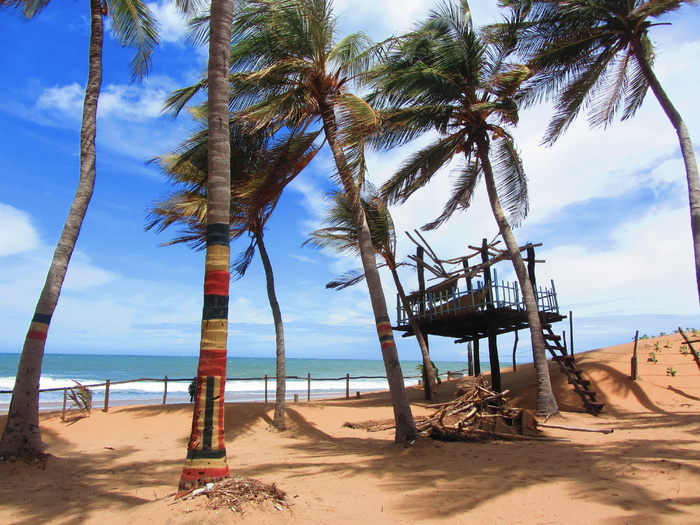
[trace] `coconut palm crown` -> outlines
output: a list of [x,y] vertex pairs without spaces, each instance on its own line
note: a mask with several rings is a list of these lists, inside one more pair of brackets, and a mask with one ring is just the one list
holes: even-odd
[[439,170],[455,159],[459,160],[452,191],[441,215],[424,228],[437,228],[457,211],[466,209],[470,204],[477,185],[483,178],[499,231],[505,242],[522,290],[530,328],[534,360],[538,373],[538,414],[556,414],[558,408],[551,389],[538,310],[533,290],[512,229],[526,216],[528,208],[527,181],[520,157],[508,127],[518,123],[518,107],[515,99],[530,74],[529,67],[508,61],[513,49],[514,38],[489,39],[474,29],[468,4],[464,1],[443,1],[410,33],[398,39],[393,46],[384,65],[375,70],[375,94],[369,99],[384,108],[384,133],[373,142],[379,147],[386,148],[403,144],[430,131],[435,137],[431,143],[412,154],[383,186],[383,193],[391,203],[402,203],[431,180]]
[[524,100],[531,103],[543,100],[553,100],[555,112],[544,137],[544,143],[550,145],[562,135],[582,110],[587,110],[590,124],[594,127],[606,127],[618,116],[623,120],[632,117],[640,107],[650,87],[676,132],[685,167],[688,191],[698,297],[700,302],[700,179],[693,144],[685,122],[663,88],[653,70],[655,54],[649,32],[653,27],[664,23],[659,18],[688,4],[697,4],[698,0],[517,0],[509,3],[515,11],[526,14],[518,39],[519,50],[529,62],[535,73]]

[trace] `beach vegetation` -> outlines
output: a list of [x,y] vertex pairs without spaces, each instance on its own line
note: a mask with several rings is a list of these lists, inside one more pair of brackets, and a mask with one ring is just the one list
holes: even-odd
[[659,342],[655,342],[653,345],[655,351],[660,352],[661,350],[661,346]]
[[653,27],[667,23],[660,20],[664,15],[678,10],[685,5],[697,4],[697,0],[567,0],[507,0],[513,12],[525,15],[518,37],[519,50],[534,73],[524,100],[532,103],[547,100],[554,101],[554,115],[546,131],[543,143],[550,145],[560,138],[583,109],[587,110],[591,127],[608,127],[619,114],[621,121],[634,117],[650,88],[676,132],[684,164],[690,209],[690,219],[698,295],[700,302],[700,181],[695,153],[687,126],[662,86],[654,71],[655,50],[650,34]]
[[667,370],[667,375],[673,377],[675,377],[677,373],[677,371],[672,367],[668,367]]
[[648,362],[656,363],[658,362],[657,357],[655,352],[650,352],[648,355]]
[[[111,33],[121,45],[134,48],[136,52],[131,64],[133,80],[141,80],[147,73],[150,65],[152,50],[158,42],[157,23],[146,2],[139,0],[112,0],[108,2],[89,0],[86,13],[90,22],[87,68],[88,76],[84,93],[80,134],[79,176],[77,189],[55,250],[23,345],[6,426],[0,439],[0,452],[4,455],[39,456],[42,452],[38,415],[39,385],[42,361],[50,323],[58,302],[66,274],[94,188],[96,175],[96,142],[97,109],[101,88],[103,72],[102,54],[105,16],[111,20]],[[28,20],[37,15],[49,4],[49,0],[0,0],[0,9],[19,9]],[[176,5],[184,11],[192,10],[200,3],[195,0],[177,0]]]
[[[387,267],[390,271],[401,302],[410,324],[412,331],[418,342],[423,362],[422,369],[427,399],[437,403],[437,394],[436,385],[440,383],[430,357],[427,341],[412,311],[398,273],[398,268],[402,263],[397,262],[397,242],[393,219],[385,200],[381,196],[377,188],[365,181],[363,193],[360,198],[364,208],[375,252],[384,260],[379,267]],[[336,252],[357,255],[359,248],[350,203],[343,192],[336,191],[329,194],[330,205],[327,211],[325,222],[327,226],[311,233],[309,238],[304,244]],[[327,288],[340,290],[364,280],[364,273],[360,270],[353,270],[326,285]]]
[[671,349],[673,345],[670,341],[668,341],[664,344],[664,348]]
[[684,345],[681,345],[679,350],[682,355],[687,355],[691,352],[690,351],[687,345],[683,344]]
[[394,40],[388,52],[388,58],[373,72],[374,92],[369,101],[382,109],[383,131],[373,142],[379,149],[386,149],[405,144],[427,133],[435,137],[429,145],[412,154],[382,187],[382,193],[391,205],[404,203],[453,160],[460,159],[451,193],[441,215],[423,229],[436,229],[456,212],[469,208],[476,188],[481,180],[485,182],[489,203],[522,291],[531,338],[537,381],[537,414],[550,415],[559,411],[552,391],[540,318],[534,291],[513,230],[525,217],[528,209],[527,181],[521,159],[508,128],[518,123],[518,107],[516,96],[531,73],[528,67],[510,61],[513,39],[509,34],[493,40],[475,29],[467,1],[442,1],[411,33]]
[[91,415],[92,407],[93,394],[92,390],[86,387],[77,381],[73,382],[77,385],[75,387],[68,389],[66,394],[73,404],[83,415],[87,416]]

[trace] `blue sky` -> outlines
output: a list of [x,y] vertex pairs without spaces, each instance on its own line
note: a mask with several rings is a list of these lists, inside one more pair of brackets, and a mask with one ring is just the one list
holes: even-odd
[[[554,279],[563,313],[573,312],[576,349],[585,350],[630,341],[636,329],[652,335],[681,326],[700,326],[693,266],[685,177],[675,133],[651,94],[634,120],[591,131],[582,117],[553,148],[538,146],[551,112],[543,106],[524,111],[515,134],[530,182],[530,217],[514,232],[520,243],[544,243],[538,250],[540,283]],[[205,52],[184,44],[184,25],[167,2],[151,4],[161,24],[161,46],[156,50],[150,75],[143,83],[130,84],[131,51],[106,38],[103,83],[98,122],[98,156],[96,188],[49,334],[47,352],[196,355],[198,351],[204,255],[182,246],[160,247],[171,235],[144,232],[147,207],[170,189],[156,168],[145,161],[168,151],[187,135],[192,125],[186,114],[174,121],[159,115],[163,100],[171,91],[194,82],[206,61]],[[0,317],[0,352],[19,352],[77,183],[80,112],[85,79],[88,26],[85,2],[55,2],[36,18],[27,22],[14,11],[0,11],[0,91]],[[289,357],[381,358],[365,285],[338,293],[324,289],[326,281],[360,264],[300,246],[309,232],[320,226],[332,169],[329,154],[322,154],[287,192],[266,233],[284,319]],[[700,9],[686,8],[666,19],[674,24],[652,29],[658,52],[656,71],[685,120],[697,146],[700,135],[700,107],[695,98],[700,79]],[[273,357],[274,336],[260,263],[256,261],[247,276],[231,286],[229,353],[233,356]],[[344,31],[365,30],[375,41],[406,29],[429,10],[433,2],[413,0],[335,1]],[[497,230],[482,187],[471,208],[425,238],[443,259],[468,254],[467,247],[495,237]],[[394,212],[398,232],[414,230],[439,215],[450,184],[448,171]],[[369,155],[370,179],[380,185],[416,145],[410,145],[394,152]],[[431,339],[431,350],[436,360],[463,360],[466,348],[449,340]],[[495,1],[472,2],[476,23],[490,23],[498,14]],[[420,359],[415,341],[397,338],[402,359]],[[383,275],[390,311],[395,312],[395,293],[389,274]],[[401,259],[416,249],[403,234],[398,238]],[[521,333],[518,360],[530,358],[526,336]],[[506,335],[499,340],[503,357],[511,353],[512,340]],[[500,279],[513,280],[512,270],[505,266],[498,267]],[[403,275],[406,288],[415,289],[415,274],[408,272]],[[245,247],[233,244],[232,254]],[[558,330],[570,330],[567,321]]]

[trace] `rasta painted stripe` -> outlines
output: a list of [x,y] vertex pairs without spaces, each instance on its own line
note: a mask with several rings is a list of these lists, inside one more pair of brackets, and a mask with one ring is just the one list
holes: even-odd
[[179,490],[183,492],[202,486],[208,483],[212,483],[223,480],[229,477],[229,468],[223,459],[223,466],[216,467],[212,466],[207,466],[199,468],[195,466],[191,467],[186,462],[181,475],[179,486]]
[[29,339],[41,341],[46,341],[49,325],[51,320],[51,316],[46,314],[41,314],[35,313],[33,317],[26,337]]
[[45,314],[35,313],[32,320],[33,323],[40,323],[44,324],[49,325],[52,317],[51,315]]
[[228,296],[229,294],[229,290],[230,274],[228,269],[222,271],[218,270],[206,271],[205,276],[204,291],[205,295]]
[[214,223],[207,225],[206,231],[206,243],[207,247],[216,245],[229,247],[229,224],[225,223]]
[[[228,320],[224,319],[207,319],[202,321],[202,331],[200,347],[201,350],[222,350],[226,351],[226,341],[228,334]],[[223,373],[227,372],[226,371],[225,367],[222,372]],[[224,362],[224,368],[227,363]]]
[[376,320],[377,331],[380,343],[382,349],[386,348],[390,348],[395,346],[395,342],[393,334],[393,330],[389,318],[383,316],[381,317],[377,317]]
[[214,376],[200,376],[197,381],[202,384],[202,388],[198,390],[198,396],[195,400],[195,418],[188,450],[200,450],[213,451],[225,448],[223,429],[224,406],[222,402],[224,393],[225,378]]
[[228,304],[229,300],[228,296],[208,295],[204,295],[203,314],[203,320],[228,319]]

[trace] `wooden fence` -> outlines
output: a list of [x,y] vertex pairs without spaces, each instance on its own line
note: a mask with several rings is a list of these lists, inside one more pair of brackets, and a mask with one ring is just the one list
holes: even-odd
[[[80,385],[86,388],[104,388],[104,401],[101,408],[105,412],[109,411],[110,390],[111,386],[141,382],[163,382],[162,404],[166,404],[168,393],[168,384],[175,382],[192,382],[192,378],[171,378],[165,376],[161,378],[142,378],[130,380],[116,381],[107,380],[103,383],[99,383]],[[382,379],[386,380],[386,376],[352,376],[348,373],[344,377],[332,378],[313,378],[309,372],[306,377],[294,376],[286,376],[286,380],[305,380],[307,386],[306,391],[306,400],[311,401],[312,381],[345,381],[345,398],[350,399],[350,380],[377,379]],[[228,378],[226,382],[245,381],[264,381],[264,402],[267,403],[269,398],[269,381],[276,382],[276,376],[266,376],[259,378]],[[75,391],[79,387],[78,386],[42,389],[38,392],[58,392],[63,391],[63,419],[65,415],[70,391]],[[467,369],[459,371],[448,371],[445,375],[447,379],[462,377]],[[12,390],[0,390],[0,394],[12,394]],[[403,379],[419,379],[420,383],[420,376],[408,376]],[[298,402],[299,394],[294,394],[294,402]],[[359,398],[359,390],[355,395]]]

